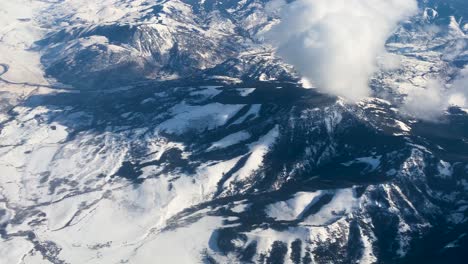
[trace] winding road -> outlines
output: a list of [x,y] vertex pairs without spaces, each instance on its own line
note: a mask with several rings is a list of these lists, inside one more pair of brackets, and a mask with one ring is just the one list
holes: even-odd
[[[6,79],[2,77],[3,75],[9,71],[10,67],[9,65],[4,63],[0,63],[0,82],[2,82],[13,85],[21,85],[39,87],[55,89],[59,89],[66,90],[67,88],[59,86],[49,85],[45,84],[41,84],[26,82],[13,82]],[[67,90],[71,90],[73,89],[69,89]]]

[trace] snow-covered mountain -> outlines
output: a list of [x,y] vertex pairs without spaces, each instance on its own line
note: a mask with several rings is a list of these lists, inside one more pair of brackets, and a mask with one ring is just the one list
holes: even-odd
[[449,84],[456,82],[467,64],[468,7],[464,0],[420,1],[418,15],[402,23],[387,42],[387,49],[400,63],[395,67],[383,67],[370,81],[376,96],[353,103],[303,87],[300,74],[275,54],[273,48],[264,41],[264,34],[281,18],[270,10],[266,0],[136,0],[66,1],[13,0],[0,4],[0,179],[0,263],[462,263],[467,256],[468,240],[468,109],[451,107],[437,120],[422,121],[404,112],[401,105],[407,95],[426,86],[435,77],[442,78]]

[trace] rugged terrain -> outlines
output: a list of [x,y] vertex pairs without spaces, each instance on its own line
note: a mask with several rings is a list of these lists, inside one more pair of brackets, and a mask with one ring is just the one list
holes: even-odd
[[462,18],[468,16],[466,1],[420,1],[419,15],[403,23],[387,42],[387,49],[402,62],[398,68],[379,71],[370,82],[375,95],[355,104],[303,87],[300,75],[280,59],[264,41],[264,35],[280,18],[265,9],[266,0],[178,0],[36,1],[17,0],[1,5],[0,34],[0,262],[9,263],[421,263],[462,263],[468,256],[468,109],[453,107],[433,120],[420,120],[404,112],[400,105],[408,91],[425,86],[432,77],[442,77],[450,83],[467,64],[468,27]]

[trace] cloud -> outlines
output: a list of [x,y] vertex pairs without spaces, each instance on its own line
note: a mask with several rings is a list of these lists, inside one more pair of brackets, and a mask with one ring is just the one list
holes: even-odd
[[468,106],[468,65],[463,68],[458,75],[458,76],[454,81],[451,86],[451,90],[448,100],[449,104],[461,107],[462,108],[467,108]]
[[372,75],[377,69],[377,57],[385,53],[385,42],[400,21],[407,18],[417,11],[417,2],[413,0],[297,0],[293,1],[275,0],[269,4],[269,9],[279,13],[282,20],[267,33],[266,39],[277,48],[277,53],[286,61],[294,66],[305,78],[309,80],[318,88],[325,92],[343,97],[355,101],[370,95],[369,80]]
[[443,84],[438,80],[430,80],[427,84],[426,88],[417,88],[410,90],[405,100],[402,108],[404,112],[422,119],[429,120],[435,119],[440,116],[443,110],[447,108],[448,104],[446,100],[444,100],[443,89]]
[[455,79],[450,84],[445,84],[440,80],[430,80],[425,88],[415,88],[408,93],[403,105],[403,109],[406,113],[425,120],[434,120],[441,116],[448,107],[453,107],[468,108],[468,66],[464,66],[466,67],[460,71]]

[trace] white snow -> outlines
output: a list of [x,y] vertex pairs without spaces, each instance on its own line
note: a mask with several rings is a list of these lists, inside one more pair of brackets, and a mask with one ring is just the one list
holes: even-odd
[[358,162],[365,163],[369,164],[371,168],[371,170],[374,170],[380,165],[381,161],[380,162],[381,156],[376,156],[378,157],[368,157],[358,158],[356,159]]
[[6,264],[21,263],[20,261],[23,256],[33,248],[33,244],[27,241],[23,238],[13,238],[13,239],[2,241],[1,242],[0,250],[1,262]]
[[365,235],[364,234],[361,238],[364,245],[364,250],[362,258],[360,263],[367,264],[371,264],[376,263],[378,259],[377,258],[374,253],[374,251],[371,238]]
[[249,209],[250,204],[249,204],[245,202],[246,203],[239,203],[237,204],[233,207],[231,209],[232,212],[239,213],[244,212],[248,207]]
[[322,207],[318,213],[308,216],[304,221],[304,223],[312,225],[325,225],[339,218],[348,214],[352,213],[353,209],[358,206],[358,200],[354,196],[353,189],[342,189],[336,191],[331,201]]
[[[22,83],[27,82],[39,84],[47,84],[44,75],[40,61],[40,54],[36,51],[32,50],[35,41],[39,40],[45,35],[45,30],[39,26],[36,20],[37,13],[41,12],[48,5],[40,1],[14,0],[16,1],[0,1],[0,34],[1,38],[0,45],[0,64],[5,64],[9,66],[8,71],[1,77],[11,82],[17,82]],[[0,82],[0,87],[6,85]],[[16,90],[21,87],[15,87]],[[0,71],[3,69],[0,66]]]
[[244,122],[249,119],[254,119],[258,117],[262,106],[261,104],[252,104],[248,112],[233,122],[233,126],[235,124],[240,124]]
[[223,86],[200,86],[201,90],[197,90],[193,92],[190,93],[191,96],[201,96],[205,99],[209,99],[213,97],[214,97],[222,92],[222,91],[220,88]]
[[[171,142],[159,135],[161,131],[179,135],[190,131],[201,132],[223,126],[228,122],[234,125],[259,117],[261,104],[251,105],[248,112],[235,120],[231,120],[245,105],[219,104],[197,105],[186,102],[177,105],[156,117],[167,119],[153,131],[147,128],[115,127],[109,126],[103,131],[86,131],[72,134],[74,126],[92,125],[93,117],[89,113],[75,112],[66,116],[68,120],[77,120],[68,127],[52,118],[72,109],[18,106],[11,110],[16,115],[13,120],[8,120],[8,114],[0,113],[1,130],[0,136],[0,209],[6,212],[0,219],[0,225],[10,221],[16,212],[44,212],[46,217],[27,216],[22,224],[10,224],[6,231],[10,233],[33,230],[39,241],[54,241],[61,249],[58,258],[70,263],[148,263],[156,261],[164,263],[194,263],[205,250],[221,259],[230,257],[216,255],[210,247],[210,238],[215,229],[224,226],[222,217],[203,217],[197,221],[172,230],[164,228],[189,220],[178,215],[186,209],[211,200],[218,191],[220,181],[239,161],[243,156],[221,161],[207,161],[198,165],[191,176],[179,171],[160,174],[164,166],[153,165],[143,168],[144,183],[136,185],[118,177],[112,178],[124,161],[132,161],[131,144],[140,144],[147,153],[142,162],[159,161],[164,153],[171,149],[179,149],[186,160],[190,158],[189,147],[179,142]],[[142,40],[145,34],[160,34],[150,44],[164,55],[173,47],[177,28],[187,25],[207,38],[221,40],[234,30],[232,22],[224,23],[218,14],[214,14],[207,30],[189,21],[193,14],[189,6],[177,0],[165,1],[162,15],[142,20],[152,3],[145,0],[59,1],[21,0],[0,1],[0,63],[6,66],[1,78],[22,84],[0,83],[0,91],[10,91],[18,102],[32,94],[39,94],[64,92],[37,86],[55,82],[45,77],[40,61],[41,54],[34,48],[34,42],[43,38],[49,31],[64,28],[81,27],[91,30],[95,27],[116,23],[123,25],[134,23],[140,30],[134,40],[137,48],[112,45],[106,37],[92,36],[65,43],[69,49],[106,45],[111,54],[130,51],[148,57],[152,53]],[[267,205],[266,214],[277,220],[295,220],[323,194],[334,194],[332,200],[298,226],[281,232],[270,229],[257,229],[247,234],[249,241],[258,240],[258,252],[268,253],[273,242],[278,240],[290,243],[297,238],[316,244],[321,241],[334,241],[347,235],[349,218],[364,206],[353,194],[352,189],[296,193],[291,199]],[[448,67],[439,60],[440,53],[424,50],[422,46],[389,43],[388,47],[397,50],[413,50],[412,56],[398,56],[401,61],[398,71],[386,73],[377,80],[402,94],[426,85],[428,78],[425,73],[443,72]],[[251,175],[262,168],[265,156],[274,145],[280,133],[278,125],[249,146],[244,166],[227,180],[222,189],[229,192],[234,184],[248,189]],[[11,263],[48,263],[23,236],[0,241],[0,262]],[[251,140],[252,135],[243,129],[208,145],[207,151],[222,149]],[[423,175],[424,160],[416,149],[403,166],[400,173],[416,178]],[[209,100],[222,92],[221,86],[201,86],[191,90],[190,95]],[[365,232],[362,236],[365,249],[361,263],[371,263],[376,261],[372,244],[375,238]],[[383,186],[392,206],[389,210],[397,210],[391,195],[398,195],[412,209],[417,211],[397,185]],[[331,108],[325,122],[330,134],[342,120],[340,113]],[[269,23],[266,15],[253,13],[244,22],[246,28],[251,29],[259,23]],[[381,156],[360,157],[351,162],[367,164],[373,171],[380,166]],[[462,28],[453,17],[449,28],[454,38],[465,38],[463,30],[468,31],[467,23]],[[451,178],[453,171],[452,164],[442,161],[437,165],[440,178]],[[237,213],[244,212],[251,204],[245,200],[233,204],[231,210]],[[466,221],[462,210],[446,216],[455,223]],[[396,119],[394,125],[404,133],[411,132],[411,126]],[[401,221],[398,232],[401,237],[413,227]],[[217,75],[214,79],[237,84],[239,79]],[[236,91],[244,97],[254,92],[256,88],[241,88]],[[198,54],[208,61],[214,60],[209,51]],[[133,87],[120,87],[105,93],[116,93]],[[401,253],[405,250],[407,240],[400,239]],[[154,97],[168,97],[168,92],[157,92]],[[42,220],[38,225],[28,226],[30,220]],[[147,98],[141,104],[156,102],[155,98]],[[121,118],[132,118],[132,112],[125,112]],[[207,214],[208,209],[196,212],[197,216]],[[459,184],[468,189],[468,183],[464,179]],[[260,80],[270,80],[269,76],[262,74]],[[181,16],[179,22],[168,14]],[[260,31],[267,29],[272,24],[264,24]],[[427,12],[428,19],[438,15]],[[209,67],[209,63],[201,63],[201,68]],[[236,240],[236,245],[242,245],[244,241]],[[239,6],[248,3],[244,0],[239,2]]]
[[453,169],[450,163],[446,162],[442,160],[437,165],[439,173],[437,176],[438,176],[445,179],[450,178],[452,178],[451,177],[453,173]]
[[[249,157],[242,168],[233,175],[225,184],[226,190],[229,190],[229,185],[233,182],[242,182],[248,179],[252,174],[254,172],[260,168],[263,164],[264,156],[268,151],[274,144],[276,140],[279,135],[279,128],[280,127],[276,126],[261,138],[257,142],[250,144],[250,151]],[[245,185],[244,188],[248,187],[248,185]]]
[[223,125],[239,111],[244,105],[226,105],[218,103],[214,103],[200,106],[193,106],[183,103],[171,108],[170,113],[174,116],[170,119],[160,124],[158,128],[162,131],[174,134],[181,134],[190,130],[201,132],[206,129],[210,130]]
[[241,131],[227,136],[223,138],[216,142],[212,143],[212,145],[206,150],[209,151],[226,148],[233,145],[240,143],[247,140],[251,137],[250,133],[249,133],[245,131]]
[[370,156],[371,157],[361,157],[349,162],[343,163],[343,165],[348,166],[349,166],[355,163],[363,163],[368,165],[369,166],[369,170],[373,171],[374,170],[380,166],[382,156],[378,156],[374,157]]
[[152,260],[157,259],[158,262],[165,263],[194,263],[194,260],[201,258],[201,254],[204,249],[208,249],[208,247],[212,232],[214,232],[217,226],[220,226],[222,219],[218,217],[206,217],[192,225],[161,233],[156,236],[148,238],[146,242],[139,247],[132,257],[132,261],[139,263],[148,263],[148,260]]
[[409,132],[411,131],[411,127],[410,127],[406,124],[404,122],[397,120],[395,120],[395,124],[396,123],[398,128],[402,131],[405,132]]
[[252,93],[257,89],[255,88],[240,88],[236,89],[240,95],[240,96],[245,97]]
[[[277,231],[271,228],[265,229],[256,229],[248,233],[249,239],[253,241],[257,241],[257,257],[260,253],[267,254],[270,252],[272,244],[276,241],[281,241],[290,245],[294,240],[299,239],[303,241],[309,241],[311,234],[314,230],[302,227],[290,227],[285,230],[281,231]],[[284,259],[285,263],[291,263],[288,255]],[[303,244],[302,252],[304,250],[306,245]],[[288,251],[290,250],[288,247]]]
[[294,197],[288,200],[275,203],[267,206],[266,211],[269,216],[275,218],[276,220],[280,220],[291,221],[296,219],[307,209],[309,205],[315,204],[317,198],[319,198],[323,194],[320,190],[315,192],[300,192],[294,195]]

